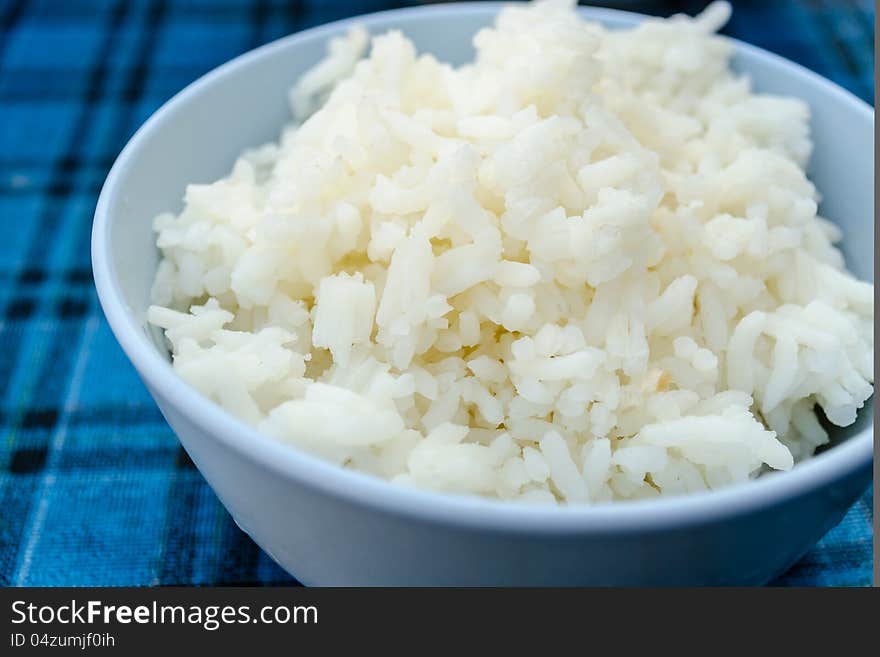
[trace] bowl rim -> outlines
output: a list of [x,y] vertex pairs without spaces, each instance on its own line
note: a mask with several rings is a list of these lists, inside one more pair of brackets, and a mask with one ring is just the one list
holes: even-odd
[[[450,12],[493,15],[508,2],[467,2],[383,11],[340,20],[288,35],[245,53],[204,74],[164,103],[135,133],[117,157],[103,185],[95,211],[91,248],[93,273],[100,303],[114,336],[154,396],[158,395],[196,426],[232,452],[281,476],[338,500],[393,515],[454,526],[511,533],[575,533],[640,532],[682,527],[770,508],[849,476],[870,465],[873,458],[873,417],[869,426],[843,443],[800,464],[788,472],[770,473],[755,480],[713,491],[664,498],[593,505],[533,505],[405,487],[369,474],[337,466],[298,448],[266,437],[197,391],[177,375],[148,339],[122,294],[112,256],[109,236],[112,219],[110,210],[121,191],[119,184],[139,148],[150,138],[151,133],[173,117],[175,110],[235,69],[269,56],[300,40],[322,40],[356,23],[368,26],[390,19],[419,21]],[[755,46],[730,38],[738,52],[748,53],[824,89],[826,93],[873,120],[874,109],[848,91],[800,65]],[[620,10],[581,7],[578,12],[588,19],[617,25],[634,23],[650,17]]]

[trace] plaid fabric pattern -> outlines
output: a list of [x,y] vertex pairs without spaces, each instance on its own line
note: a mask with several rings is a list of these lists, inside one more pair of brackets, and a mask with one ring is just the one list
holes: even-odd
[[[237,528],[181,448],[110,333],[94,294],[89,261],[90,226],[98,192],[111,163],[132,132],[165,100],[194,79],[237,54],[294,31],[344,17],[407,4],[376,0],[288,1],[194,0],[0,0],[0,419],[0,585],[138,585],[295,584]],[[790,0],[772,2],[739,1],[727,32],[801,62],[873,103],[873,5],[870,1]],[[806,557],[776,583],[784,585],[865,585],[870,584],[872,499],[870,490]],[[620,1],[602,4],[659,14],[697,10],[703,2]]]

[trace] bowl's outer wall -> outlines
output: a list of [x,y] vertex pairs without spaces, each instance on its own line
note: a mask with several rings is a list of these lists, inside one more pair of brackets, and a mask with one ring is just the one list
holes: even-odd
[[[465,584],[751,584],[765,582],[793,562],[834,524],[867,486],[871,476],[868,466],[847,479],[755,513],[662,531],[610,533],[597,526],[585,526],[582,532],[548,536],[497,530],[481,531],[404,518],[373,507],[328,497],[294,479],[269,470],[215,439],[151,387],[161,410],[199,468],[238,523],[284,567],[306,584],[347,585]],[[112,199],[110,238],[115,267],[125,300],[159,350],[165,348],[158,333],[147,329],[144,316],[157,259],[150,222],[157,213],[180,208],[185,182],[210,182],[227,173],[240,151],[276,139],[289,114],[286,91],[298,76],[322,56],[329,29],[269,45],[263,54],[185,92],[185,99],[164,112],[116,182],[123,192]],[[867,130],[864,117],[846,114],[846,106],[829,100],[828,90],[783,73],[780,62],[746,48],[738,53],[734,66],[751,74],[757,88],[802,97],[811,105],[815,148],[810,175],[824,195],[822,211],[845,230],[844,250],[850,267],[862,279],[873,280],[873,241],[867,238],[873,206],[873,164],[872,124]],[[457,64],[472,58],[471,34],[492,21],[492,7],[477,10],[432,12],[428,21],[420,11],[382,14],[367,21],[373,34],[393,27],[404,30],[420,49]],[[857,426],[842,432],[842,439],[869,424],[871,412],[866,408]],[[624,24],[632,20],[620,14],[608,22]]]
[[754,513],[671,529],[606,533],[601,526],[585,527],[582,533],[540,535],[526,532],[469,529],[416,520],[331,498],[298,481],[244,459],[177,410],[175,404],[156,395],[163,414],[184,442],[186,449],[239,525],[284,568],[305,584],[329,586],[462,586],[573,586],[759,585],[767,582],[790,565],[835,524],[866,487],[871,477],[870,466],[829,486]]

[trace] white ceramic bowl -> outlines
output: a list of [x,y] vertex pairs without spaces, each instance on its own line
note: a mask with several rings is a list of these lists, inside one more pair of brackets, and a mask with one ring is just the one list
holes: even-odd
[[[714,493],[600,507],[539,508],[405,489],[359,473],[342,469],[262,436],[199,394],[174,373],[160,336],[145,324],[145,310],[158,256],[150,226],[154,214],[179,208],[186,183],[209,182],[225,174],[241,150],[276,138],[289,117],[285,93],[299,75],[322,56],[327,39],[348,29],[351,19],[299,33],[245,54],[196,81],[168,102],[137,132],[113,166],[99,199],[93,230],[93,267],[101,303],[115,335],[191,457],[240,526],[280,564],[307,585],[578,585],[753,584],[766,582],[789,566],[838,521],[871,481],[873,408],[864,408],[856,425],[836,433],[832,448],[791,470]],[[823,211],[844,229],[847,264],[860,278],[873,281],[873,109],[847,92],[799,66],[739,42],[734,65],[752,75],[757,89],[798,96],[810,103],[815,150],[810,173],[824,197]],[[403,29],[421,49],[458,64],[472,58],[471,36],[492,20],[500,4],[475,2],[386,12],[355,19],[375,33],[391,28]],[[611,10],[583,9],[584,15],[613,27],[633,24],[640,16]]]

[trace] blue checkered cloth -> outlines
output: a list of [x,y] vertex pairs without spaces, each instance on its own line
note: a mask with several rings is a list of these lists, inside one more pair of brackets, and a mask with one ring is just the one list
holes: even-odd
[[[135,129],[170,96],[205,72],[240,53],[291,32],[344,17],[407,4],[373,0],[298,1],[163,0],[0,0],[0,339],[0,585],[135,585],[296,584],[239,530],[181,448],[110,333],[94,294],[89,261],[90,228],[97,195],[112,161]],[[818,0],[760,2],[740,1],[726,32],[800,62],[873,103],[873,2]],[[868,585],[871,580],[871,491],[777,584],[790,585]],[[697,10],[703,2],[622,1],[604,4],[657,14]]]

